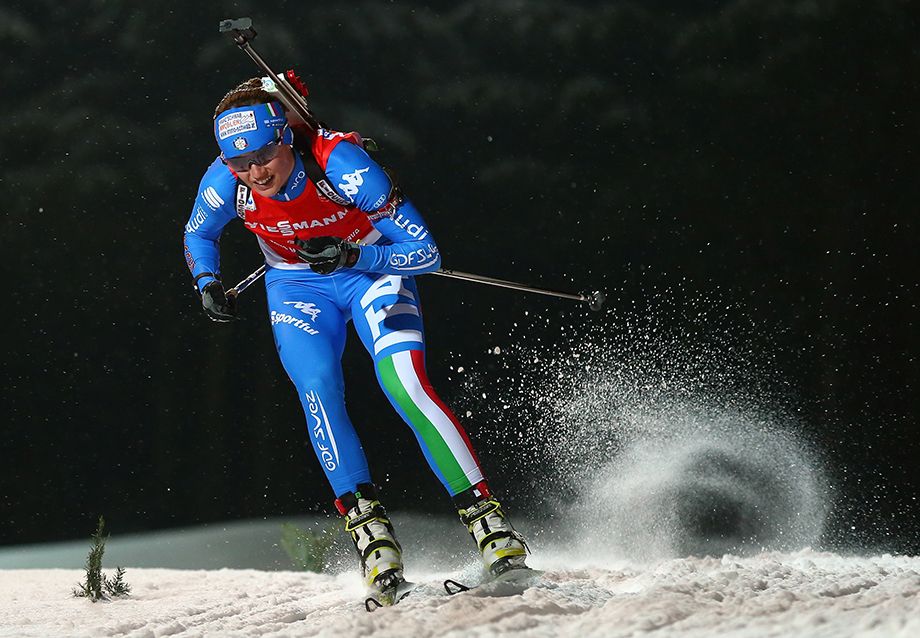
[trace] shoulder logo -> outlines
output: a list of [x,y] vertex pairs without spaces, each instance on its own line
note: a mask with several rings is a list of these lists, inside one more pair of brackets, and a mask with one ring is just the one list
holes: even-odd
[[215,188],[209,185],[202,193],[202,197],[210,209],[215,210],[224,205],[224,201],[217,192]]
[[322,198],[328,199],[334,203],[344,206],[351,206],[351,201],[339,195],[326,179],[319,179],[315,184],[317,194]]
[[362,169],[358,169],[352,173],[345,174],[341,177],[345,182],[338,184],[339,187],[347,196],[352,197],[356,194],[364,182],[363,174],[369,171],[369,166]]
[[330,140],[338,138],[345,138],[345,133],[334,131],[322,128],[318,130],[318,134],[322,136],[325,139]]

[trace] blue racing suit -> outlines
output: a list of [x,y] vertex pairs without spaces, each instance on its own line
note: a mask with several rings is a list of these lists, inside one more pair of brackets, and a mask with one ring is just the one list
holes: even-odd
[[[364,150],[338,132],[320,131],[313,150],[329,181],[352,205],[335,211],[306,176],[302,157],[295,151],[295,166],[285,186],[270,200],[250,195],[244,206],[237,205],[238,183],[236,176],[217,159],[206,169],[185,232],[185,256],[193,277],[209,272],[196,281],[200,289],[220,275],[218,241],[225,225],[242,213],[245,225],[257,235],[268,266],[265,278],[269,315],[277,351],[303,405],[314,450],[337,497],[356,490],[358,484],[372,482],[365,454],[346,410],[341,362],[347,322],[353,321],[360,340],[374,360],[378,379],[389,401],[414,432],[431,468],[451,495],[456,495],[484,480],[476,455],[461,425],[432,389],[424,368],[425,341],[418,292],[413,275],[434,271],[441,265],[438,248],[418,210],[409,200],[392,200],[393,186],[387,174]],[[324,276],[313,272],[287,249],[292,237],[309,231],[314,236],[335,234],[360,243],[360,255],[355,265]],[[324,214],[314,214],[319,206],[325,206]]]

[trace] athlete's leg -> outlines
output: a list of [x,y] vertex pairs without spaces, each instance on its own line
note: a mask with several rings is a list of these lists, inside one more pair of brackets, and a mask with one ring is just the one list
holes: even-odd
[[452,497],[466,491],[484,481],[480,465],[467,435],[454,414],[437,395],[427,376],[424,360],[424,334],[417,290],[413,279],[390,275],[368,275],[365,281],[352,293],[352,318],[361,341],[373,356],[379,383],[396,411],[412,429],[431,468]]
[[357,490],[358,484],[372,483],[364,451],[345,409],[344,386],[341,359],[345,341],[347,319],[334,300],[334,289],[330,281],[300,277],[295,273],[271,269],[267,278],[267,295],[270,318],[276,347],[283,365],[296,388],[306,416],[308,432],[315,452],[337,497]]
[[424,362],[424,336],[417,290],[413,279],[394,276],[373,276],[362,286],[363,292],[352,297],[352,317],[361,340],[374,357],[378,379],[392,405],[413,430],[430,466],[453,498],[462,522],[466,526],[482,556],[484,566],[495,576],[512,569],[524,568],[527,551],[523,538],[512,526],[499,502],[491,494],[467,435],[452,412],[436,394],[427,377]]

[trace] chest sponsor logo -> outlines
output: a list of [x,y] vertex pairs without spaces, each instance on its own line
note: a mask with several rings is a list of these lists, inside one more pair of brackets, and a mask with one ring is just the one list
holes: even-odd
[[359,189],[364,183],[363,174],[369,171],[369,166],[362,169],[358,169],[352,173],[344,174],[341,178],[345,181],[337,185],[347,196],[352,197],[358,193]]
[[257,129],[257,125],[254,111],[250,110],[228,114],[219,119],[217,123],[217,130],[219,139],[223,140],[234,135],[238,135],[248,131],[252,131]]
[[297,301],[284,301],[284,305],[292,305],[296,309],[310,316],[311,321],[316,321],[317,317],[321,313],[321,309],[317,308],[315,304]]
[[275,225],[270,225],[252,221],[246,221],[245,224],[248,228],[254,231],[260,231],[268,233],[277,233],[289,237],[293,237],[297,231],[313,228],[320,228],[337,222],[345,218],[347,214],[348,210],[340,210],[329,216],[318,219],[295,222],[288,220],[277,221]]

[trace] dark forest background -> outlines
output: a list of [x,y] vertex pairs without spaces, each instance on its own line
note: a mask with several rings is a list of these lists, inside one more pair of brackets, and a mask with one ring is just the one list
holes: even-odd
[[[444,266],[560,289],[608,290],[610,314],[590,314],[568,302],[429,277],[423,280],[431,378],[442,395],[463,410],[467,396],[449,376],[451,365],[475,366],[482,384],[490,383],[490,364],[480,355],[526,317],[542,316],[525,338],[548,349],[561,326],[576,340],[580,326],[597,330],[655,291],[669,291],[669,304],[712,296],[740,317],[756,318],[774,367],[787,382],[849,505],[837,523],[886,548],[916,552],[920,390],[918,347],[917,155],[920,54],[916,13],[908,1],[791,0],[564,2],[560,0],[411,2],[32,2],[0,7],[2,203],[3,354],[0,363],[0,544],[85,537],[103,513],[116,533],[228,519],[330,511],[330,493],[310,449],[299,403],[274,354],[260,285],[244,294],[242,322],[214,325],[203,315],[182,258],[181,235],[201,175],[216,153],[210,130],[213,106],[236,82],[256,74],[254,65],[216,29],[221,18],[251,15],[260,34],[256,48],[278,70],[295,65],[311,87],[311,106],[334,127],[372,135],[425,216],[445,255]],[[414,440],[383,399],[364,351],[352,342],[345,356],[350,411],[374,449],[372,465],[387,484],[389,506],[448,510],[437,482],[422,477]],[[222,241],[224,279],[237,281],[258,265],[261,253],[244,229],[234,226]],[[485,458],[502,456],[486,422],[467,423]],[[493,482],[513,493],[516,467],[496,462]]]

